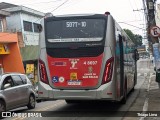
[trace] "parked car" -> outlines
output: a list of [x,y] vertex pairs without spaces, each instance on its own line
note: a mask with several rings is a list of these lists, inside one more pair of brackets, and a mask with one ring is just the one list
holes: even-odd
[[34,88],[32,84],[28,78],[25,74],[17,73],[6,73],[1,75],[0,76],[0,113],[4,111],[6,111],[20,107],[27,106],[29,110],[35,108],[36,100],[36,94],[34,90]]

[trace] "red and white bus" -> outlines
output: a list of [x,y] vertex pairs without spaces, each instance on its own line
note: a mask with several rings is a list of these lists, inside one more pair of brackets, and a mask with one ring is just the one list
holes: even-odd
[[120,101],[125,104],[127,95],[134,87],[137,81],[136,58],[137,55],[135,45],[121,28],[116,22],[110,14],[111,13],[106,12],[105,14],[68,15],[60,16],[56,16],[44,18],[41,23],[42,29],[40,36],[40,53],[38,65],[39,69],[39,75],[38,95],[39,99],[47,100],[58,99],[62,99],[69,103],[78,102],[84,100],[99,100]]

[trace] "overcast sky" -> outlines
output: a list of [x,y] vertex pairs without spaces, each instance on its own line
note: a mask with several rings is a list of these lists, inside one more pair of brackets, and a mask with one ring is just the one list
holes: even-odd
[[[145,29],[144,22],[145,21],[144,18],[143,10],[141,10],[143,7],[142,0],[0,0],[0,2],[5,2],[14,4],[18,5],[22,5],[42,12],[51,12],[54,14],[52,15],[64,14],[68,14],[87,13],[102,13],[102,14],[108,11],[112,14],[116,21],[119,22],[119,23],[122,28],[126,28],[131,30],[134,34],[139,34],[143,36],[144,34],[144,30],[142,29]],[[157,2],[158,4],[160,0],[157,0]]]

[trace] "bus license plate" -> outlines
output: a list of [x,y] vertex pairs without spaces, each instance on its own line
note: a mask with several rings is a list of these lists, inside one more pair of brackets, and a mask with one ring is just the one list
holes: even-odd
[[81,85],[81,81],[77,80],[70,80],[69,82],[68,80],[68,85]]

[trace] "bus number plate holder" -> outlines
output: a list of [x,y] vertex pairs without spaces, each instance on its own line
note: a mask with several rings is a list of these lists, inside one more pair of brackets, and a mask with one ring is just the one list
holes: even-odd
[[69,80],[68,83],[68,85],[77,85],[75,86],[80,85],[82,84],[80,80]]

